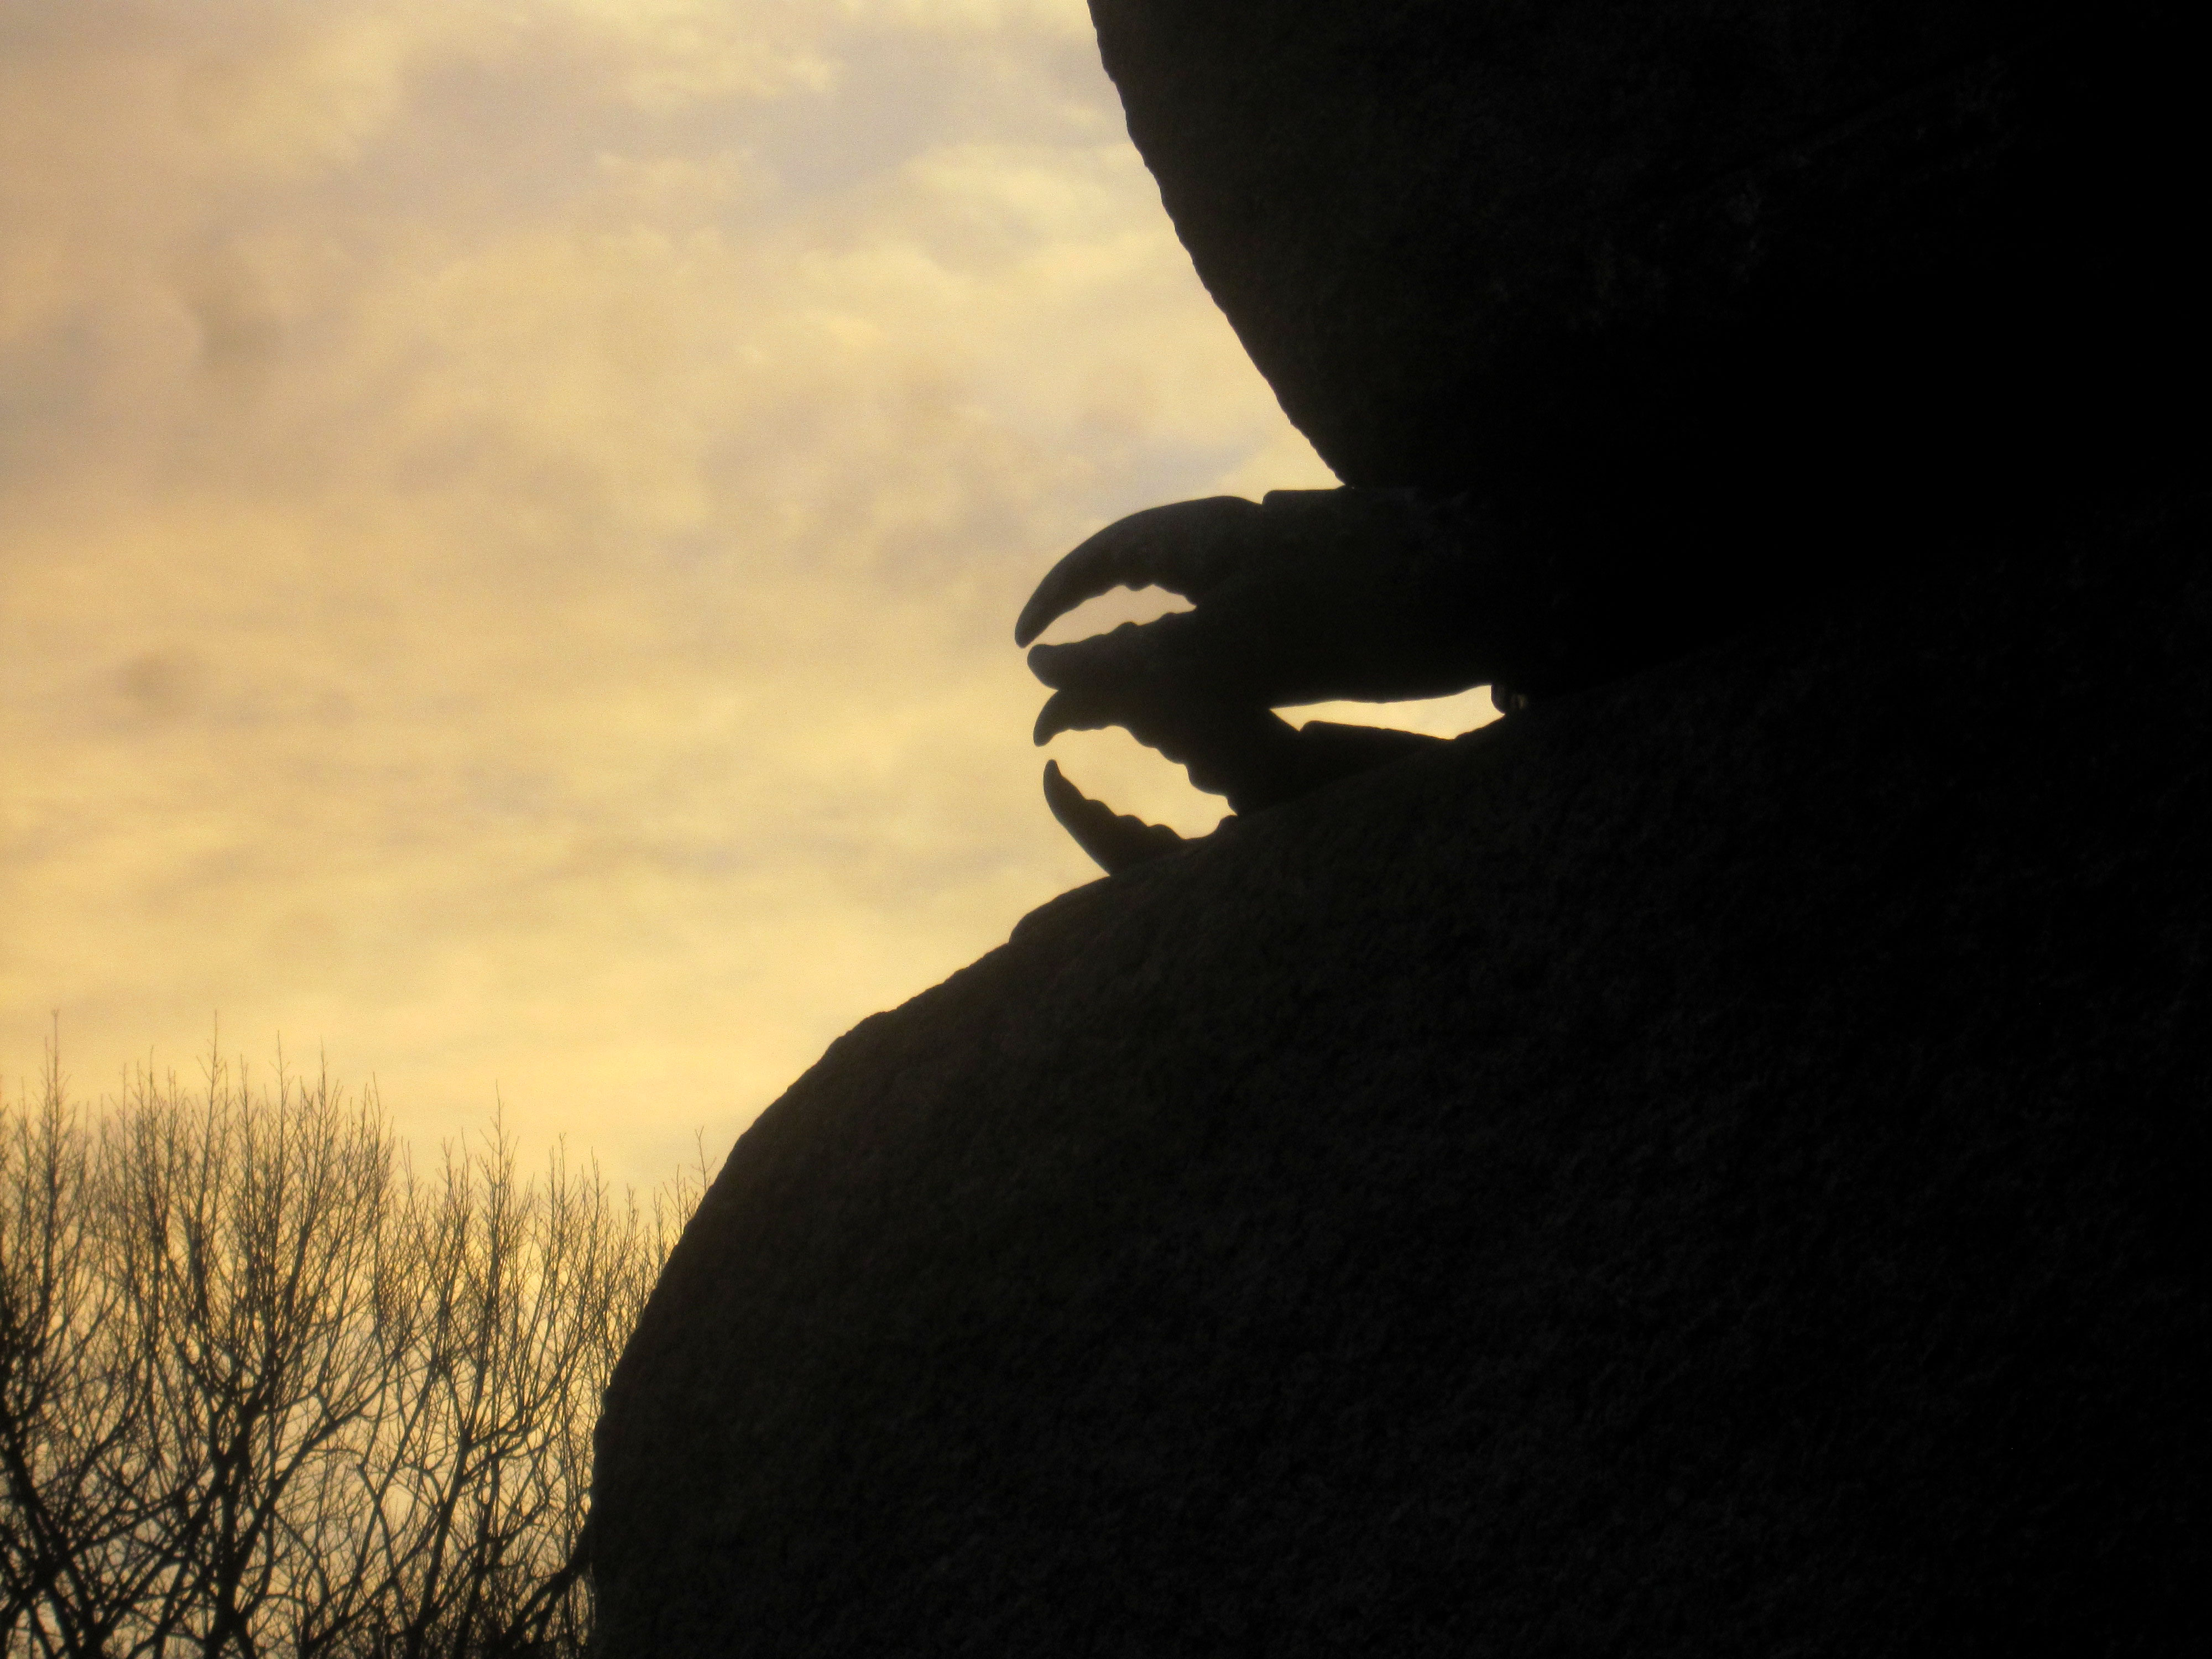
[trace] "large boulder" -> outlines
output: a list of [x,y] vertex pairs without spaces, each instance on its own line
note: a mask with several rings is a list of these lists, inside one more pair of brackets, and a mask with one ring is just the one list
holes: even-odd
[[849,1654],[2166,1654],[2197,1620],[2206,1559],[2204,1207],[2212,1103],[2212,590],[2203,499],[2185,495],[2040,534],[1929,550],[1931,572],[1807,622],[1539,707],[1422,757],[1238,823],[1206,844],[1056,900],[971,969],[846,1036],[741,1139],[671,1263],[607,1397],[595,1497],[601,1651],[626,1659]]

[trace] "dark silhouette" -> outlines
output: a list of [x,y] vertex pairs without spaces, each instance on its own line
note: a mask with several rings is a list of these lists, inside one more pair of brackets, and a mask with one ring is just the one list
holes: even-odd
[[[891,1654],[1888,1656],[2167,1655],[2202,1645],[2212,1311],[2198,1232],[2212,1163],[2212,508],[2202,478],[2195,57],[2171,7],[1891,0],[1093,0],[1102,48],[1176,226],[1250,352],[1346,490],[1157,509],[1109,529],[1046,581],[1023,631],[1109,580],[1181,586],[1193,611],[1037,659],[1056,690],[1041,726],[1123,723],[1252,811],[1182,847],[1050,780],[1055,811],[1117,874],[1042,907],[980,963],[846,1036],[742,1137],[672,1257],[609,1388],[593,1490],[599,1651],[624,1659]],[[1510,719],[1322,787],[1383,738],[1294,734],[1269,711],[1305,695],[1393,696],[1488,678],[1528,700]]]
[[1108,586],[1157,585],[1199,601],[1194,611],[1030,655],[1053,696],[1036,732],[1122,725],[1242,811],[1275,803],[1398,752],[1298,739],[1269,709],[1320,699],[1427,697],[1491,683],[1502,706],[1613,679],[1935,557],[1947,535],[2002,534],[2095,493],[2124,497],[2170,472],[2188,434],[2169,417],[2201,349],[2186,200],[2191,90],[2160,5],[1718,0],[1705,3],[1291,5],[1259,30],[1243,6],[1099,0],[1099,36],[1142,149],[1199,270],[1291,413],[1352,487],[1149,509],[1103,530],[1060,562],[1021,616],[1018,643]]

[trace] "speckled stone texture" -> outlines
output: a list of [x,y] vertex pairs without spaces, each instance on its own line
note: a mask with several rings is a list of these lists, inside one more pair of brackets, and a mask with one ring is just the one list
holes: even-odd
[[743,1137],[669,1268],[610,1393],[599,1462],[598,1575],[608,1656],[1343,1654],[2174,1654],[2207,1584],[2203,1244],[2212,1087],[2212,586],[2203,502],[2185,499],[2021,544],[1941,550],[1940,575],[1512,719],[1424,757],[1246,821],[1193,852],[1076,891],[1025,921],[1006,948],[842,1041]]

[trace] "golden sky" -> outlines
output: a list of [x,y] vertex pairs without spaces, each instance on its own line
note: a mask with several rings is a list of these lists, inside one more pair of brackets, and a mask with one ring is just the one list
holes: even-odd
[[[93,1095],[135,1060],[189,1072],[218,1013],[227,1049],[328,1061],[426,1142],[483,1126],[497,1100],[526,1142],[562,1135],[628,1180],[657,1179],[704,1136],[711,1159],[841,1031],[992,948],[1027,909],[1097,873],[1045,812],[1028,726],[1042,696],[1010,641],[1013,615],[1051,560],[1101,523],[1162,500],[1329,484],[1189,270],[1098,64],[1082,0],[0,0],[0,1065],[13,1095],[58,1010],[65,1067]],[[1194,832],[1225,810],[1118,733],[1062,737],[1052,750],[1089,792]],[[1162,608],[1118,596],[1052,638]],[[1480,696],[1392,722],[1462,729]]]

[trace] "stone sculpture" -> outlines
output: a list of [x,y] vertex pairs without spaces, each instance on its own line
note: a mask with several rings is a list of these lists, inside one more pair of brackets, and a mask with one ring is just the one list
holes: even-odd
[[[1231,322],[1346,490],[1139,514],[1048,580],[1023,629],[1102,580],[1165,577],[1195,592],[1192,613],[1038,659],[1055,691],[1042,724],[1124,723],[1245,808],[1222,832],[1054,900],[970,969],[847,1035],[741,1138],[672,1260],[607,1394],[593,1492],[599,1650],[612,1659],[902,1654],[1714,1656],[2169,1655],[2202,1645],[2212,1310],[2199,1235],[2212,1154],[2212,495],[2203,477],[2195,64],[2174,7],[1967,0],[1093,0],[1101,46],[1170,215]],[[1310,692],[1389,696],[1486,676],[1530,697],[1512,718],[1329,784],[1390,738],[1286,734],[1270,709]],[[1114,862],[1174,842],[1053,781],[1061,811]]]
[[[1350,487],[1149,509],[1099,532],[1053,569],[1017,623],[1018,644],[1109,586],[1157,585],[1198,601],[1194,611],[1030,655],[1053,696],[1035,733],[1119,724],[1243,810],[1275,803],[1413,747],[1332,726],[1304,741],[1270,710],[1302,701],[1424,697],[1492,683],[1502,706],[1620,677],[1893,565],[1903,526],[1984,527],[2070,483],[2154,476],[2176,438],[2162,411],[2189,270],[2172,167],[2191,140],[2172,123],[2192,96],[2158,68],[2163,7],[1872,0],[1717,0],[1712,3],[1298,5],[1257,26],[1249,6],[1099,0],[1100,42],[1168,206],[1203,276],[1293,415]],[[1177,843],[1151,835],[1103,856],[1109,868]],[[1079,797],[1055,774],[1047,797],[1066,820]]]

